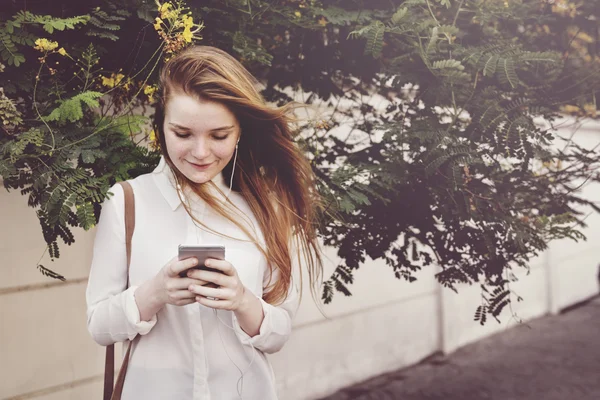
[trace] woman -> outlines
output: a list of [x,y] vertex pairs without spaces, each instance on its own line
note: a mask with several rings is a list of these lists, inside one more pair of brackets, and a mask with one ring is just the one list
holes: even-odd
[[[151,399],[276,399],[273,371],[264,354],[279,351],[290,336],[292,319],[299,303],[298,289],[292,279],[300,269],[300,259],[313,284],[322,272],[315,229],[317,202],[314,177],[308,161],[291,139],[289,107],[275,108],[268,107],[254,86],[255,80],[233,57],[215,48],[202,46],[187,49],[166,63],[160,75],[161,95],[155,117],[155,129],[163,157],[155,170],[130,181],[135,194],[136,225],[133,237],[128,289],[124,219],[124,193],[118,184],[111,188],[113,196],[105,202],[98,225],[87,292],[88,328],[96,342],[105,345],[141,337],[132,350],[122,396],[122,400]],[[226,247],[226,260],[209,259],[205,264],[221,273],[191,269],[198,261],[192,258],[177,260],[177,249],[179,244],[217,244]]]

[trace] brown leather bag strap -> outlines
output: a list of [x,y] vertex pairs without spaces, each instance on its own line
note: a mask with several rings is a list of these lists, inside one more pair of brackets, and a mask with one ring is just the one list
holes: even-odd
[[114,343],[106,347],[105,365],[104,380],[104,389],[103,400],[110,400],[112,396],[113,389],[114,383]]
[[[133,342],[132,340],[128,346],[127,352],[119,373],[116,386],[113,391],[114,377],[114,343],[106,347],[104,385],[104,391],[103,400],[118,400],[120,399],[127,367]],[[135,202],[133,190],[130,184],[127,181],[118,183],[122,186],[124,193],[124,198],[126,241],[127,265],[127,282],[126,287],[129,287],[129,272],[131,257],[131,244],[134,228],[135,230]],[[138,336],[133,340],[135,341],[140,337]]]

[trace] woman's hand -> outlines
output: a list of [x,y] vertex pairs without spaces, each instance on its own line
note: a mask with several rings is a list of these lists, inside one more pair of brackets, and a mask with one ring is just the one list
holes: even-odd
[[[235,311],[243,307],[245,298],[246,290],[232,264],[225,260],[211,259],[207,259],[204,264],[208,267],[222,271],[223,272],[217,272],[198,270],[192,270],[188,271],[187,276],[195,280],[188,288],[191,293],[195,294],[195,300],[201,304],[211,308]],[[208,284],[203,286],[197,283],[198,281],[211,282],[217,287],[212,287]]]
[[192,292],[196,294],[196,301],[204,306],[216,309],[228,310],[233,311],[238,321],[240,327],[251,337],[258,335],[260,331],[260,327],[264,318],[264,312],[261,302],[250,290],[246,290],[232,264],[225,260],[211,259],[207,259],[204,264],[208,267],[222,271],[218,272],[198,270],[189,270],[187,276],[198,281],[210,282],[218,287],[203,286],[196,283],[191,284],[188,289]]
[[189,258],[182,260],[178,260],[176,256],[160,270],[154,278],[155,294],[158,300],[162,304],[169,304],[177,306],[181,306],[194,303],[196,295],[187,289],[192,285],[203,285],[208,282],[204,281],[180,275],[189,269],[194,267],[198,264],[198,260],[194,257]]
[[197,265],[197,258],[189,258],[184,260],[180,260],[176,257],[167,263],[152,279],[145,282],[135,290],[134,296],[140,313],[140,317],[142,321],[148,321],[160,310],[167,304],[178,306],[182,306],[194,303],[196,295],[187,289],[192,284],[202,285],[208,282],[196,280],[186,277],[181,278],[179,274]]

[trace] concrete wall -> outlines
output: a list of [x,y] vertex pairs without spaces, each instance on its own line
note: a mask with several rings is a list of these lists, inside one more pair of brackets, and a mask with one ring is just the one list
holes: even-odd
[[[305,290],[303,303],[296,318],[294,334],[282,351],[270,357],[277,375],[280,398],[286,400],[319,398],[345,386],[391,370],[410,365],[438,351],[451,352],[459,347],[518,324],[508,308],[503,313],[500,324],[491,321],[483,327],[473,320],[473,313],[480,296],[479,287],[461,287],[458,294],[440,287],[434,280],[435,269],[422,270],[414,284],[396,280],[390,269],[380,262],[369,262],[357,272],[352,297],[336,294],[333,303],[323,307],[324,317]],[[2,272],[0,283],[0,400],[30,399],[41,400],[96,398],[101,397],[104,349],[93,342],[86,331],[85,290],[94,232],[75,231],[77,241],[74,247],[61,246],[61,258],[52,264],[45,254],[41,263],[63,274],[70,280],[65,284],[43,277],[34,267],[44,252],[45,245],[34,211],[26,206],[26,198],[15,192],[0,191],[0,268]],[[518,270],[519,280],[512,287],[525,301],[513,303],[513,312],[524,321],[552,312],[556,312],[598,293],[597,270],[600,260],[600,215],[592,214],[585,220],[590,225],[584,230],[589,239],[583,242],[559,241],[552,243],[548,251],[531,262],[529,274]],[[590,148],[600,142],[600,123],[591,123],[577,134],[577,142]],[[587,198],[600,202],[600,186],[586,185],[583,190]],[[334,249],[327,249],[327,273],[332,271],[337,262]]]

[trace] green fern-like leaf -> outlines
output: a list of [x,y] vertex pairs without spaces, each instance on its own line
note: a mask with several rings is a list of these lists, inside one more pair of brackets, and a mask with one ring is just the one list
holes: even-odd
[[378,21],[371,25],[371,29],[368,31],[367,38],[367,43],[365,51],[365,54],[371,54],[375,58],[379,58],[381,54],[383,47],[383,38],[385,31],[385,26],[382,22]]
[[519,80],[515,70],[515,66],[514,61],[510,58],[501,58],[498,63],[499,68],[497,74],[499,81],[504,84],[509,84],[513,89],[517,87]]
[[427,45],[425,51],[426,54],[431,54],[436,49],[436,45],[438,38],[438,28],[437,26],[433,28]]
[[25,62],[25,58],[23,54],[19,52],[16,46],[14,41],[14,37],[8,33],[0,29],[0,55],[5,62],[9,65],[13,65],[18,67],[21,63]]
[[405,17],[406,17],[408,12],[408,8],[406,7],[402,7],[397,10],[393,15],[391,19],[391,23],[396,26],[400,24]]
[[55,29],[61,31],[68,29],[75,29],[76,25],[85,24],[89,21],[89,15],[84,15],[67,18],[59,18],[48,15],[36,15],[28,11],[19,11],[13,19],[13,21],[19,24],[23,22],[42,25],[43,29],[52,34]]
[[432,65],[432,69],[437,69],[441,70],[448,69],[453,69],[461,71],[464,70],[464,66],[462,65],[460,61],[451,59],[447,59],[449,60],[443,60],[435,61]]
[[37,147],[43,146],[44,139],[44,135],[41,129],[33,128],[19,135],[17,140],[7,143],[7,149],[9,157],[12,162],[16,162],[19,157],[23,154],[27,145],[32,144]]
[[89,230],[95,226],[96,222],[93,210],[93,206],[91,202],[84,202],[86,203],[76,205],[77,212],[76,214],[80,224],[85,230]]
[[366,37],[371,28],[371,26],[369,25],[356,30],[352,31],[348,34],[348,38],[351,38],[356,39],[362,37]]
[[373,11],[367,10],[350,11],[339,7],[328,7],[324,9],[319,11],[319,14],[327,18],[330,23],[336,25],[349,25],[357,23],[360,24],[368,23],[372,19],[373,15]]
[[78,94],[70,99],[64,101],[45,118],[46,121],[56,121],[63,124],[65,121],[74,122],[82,118],[83,118],[83,112],[82,103],[86,104],[89,108],[98,107],[99,103],[97,99],[101,97],[102,93],[92,91],[89,91]]
[[496,54],[489,56],[489,57],[485,63],[483,71],[483,75],[486,76],[491,76],[495,73],[499,58],[501,58],[497,55]]
[[109,118],[96,118],[96,132],[118,132],[125,136],[129,136],[137,134],[141,132],[149,121],[148,117],[141,115],[122,115],[111,119]]

